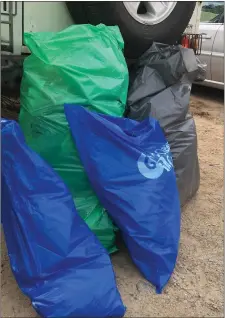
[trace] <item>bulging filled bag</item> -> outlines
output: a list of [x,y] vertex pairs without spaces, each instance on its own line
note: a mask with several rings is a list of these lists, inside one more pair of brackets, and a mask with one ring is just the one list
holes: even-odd
[[118,26],[109,27],[102,24],[97,26],[88,25],[73,25],[59,32],[47,32],[25,33],[24,40],[31,53],[24,61],[23,71],[23,77],[21,85],[21,108],[19,121],[28,145],[42,157],[59,174],[70,191],[72,195],[78,212],[109,252],[115,251],[115,240],[114,227],[106,212],[100,204],[90,185],[82,165],[76,148],[73,143],[64,113],[64,103],[74,103],[81,104],[90,109],[101,113],[113,115],[122,116],[125,109],[128,85],[128,71],[123,52],[124,43]]
[[153,43],[151,47],[137,60],[131,72],[129,89],[126,113],[126,117],[140,121],[150,116],[158,120],[170,146],[174,164],[181,204],[182,206],[192,198],[199,188],[200,180],[200,174],[197,147],[197,133],[194,119],[189,111],[189,106],[192,82],[198,80],[203,80],[206,73],[205,65],[201,64],[195,55],[192,49],[183,48],[181,45],[170,45],[158,43]]
[[16,122],[1,119],[2,150],[2,222],[12,271],[20,288],[31,300],[33,306],[42,317],[122,317],[125,311],[120,295],[117,289],[113,270],[108,253],[78,214],[71,195],[62,180],[44,160],[26,145],[21,129]]
[[160,293],[168,281],[174,269],[178,252],[180,232],[180,206],[175,174],[169,146],[157,121],[152,118],[148,118],[140,123],[131,119],[114,117],[90,112],[82,107],[71,105],[65,105],[65,112],[77,149],[92,186],[102,204],[121,231],[125,242],[129,250],[131,257],[144,276],[156,287],[156,291]]

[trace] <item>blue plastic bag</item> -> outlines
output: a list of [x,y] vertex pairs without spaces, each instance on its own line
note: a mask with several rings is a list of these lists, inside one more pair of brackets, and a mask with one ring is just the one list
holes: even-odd
[[125,310],[116,286],[114,274],[109,257],[105,249],[78,214],[75,208],[72,197],[60,177],[33,151],[27,146],[20,128],[16,122],[1,119],[2,151],[2,218],[5,237],[12,270],[20,288],[31,300],[33,306],[42,317],[123,317]]
[[144,276],[156,287],[156,291],[160,294],[168,281],[174,269],[178,252],[180,232],[180,207],[175,175],[169,146],[157,121],[150,117],[140,123],[130,119],[113,117],[90,112],[81,106],[65,105],[65,113],[82,162],[92,185],[100,201],[121,231],[125,242],[129,250],[131,257]]

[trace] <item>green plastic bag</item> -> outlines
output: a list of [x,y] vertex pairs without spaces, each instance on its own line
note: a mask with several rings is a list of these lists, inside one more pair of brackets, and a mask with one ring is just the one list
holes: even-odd
[[74,145],[64,113],[64,103],[73,103],[82,105],[93,111],[109,115],[122,116],[125,108],[128,85],[128,71],[122,50],[124,45],[122,37],[118,27],[108,27],[101,24],[97,26],[87,25],[74,25],[58,33],[25,33],[25,43],[31,51],[31,55],[25,59],[23,77],[21,87],[21,110],[19,120],[27,142],[29,146],[43,157],[60,175],[71,192],[77,209],[80,215],[97,236],[109,252],[115,251],[115,229],[111,220],[99,202],[90,185],[79,158],[77,150]]

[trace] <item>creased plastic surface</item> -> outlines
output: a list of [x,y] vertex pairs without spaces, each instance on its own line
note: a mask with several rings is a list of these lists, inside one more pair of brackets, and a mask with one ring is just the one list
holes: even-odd
[[91,188],[70,135],[63,108],[63,103],[80,103],[92,110],[111,115],[122,116],[126,103],[128,83],[128,71],[122,50],[124,43],[118,27],[108,27],[104,25],[93,26],[89,25],[74,25],[58,33],[43,32],[39,33],[25,33],[25,42],[32,54],[24,60],[24,71],[21,88],[21,110],[19,120],[27,142],[29,146],[43,157],[58,173],[62,177],[72,194],[78,211],[81,216],[95,233],[103,244],[110,252],[114,250],[114,228],[111,221],[99,202]]
[[204,75],[204,67],[194,54],[193,50],[187,49],[180,46],[170,46],[158,43],[154,43],[151,48],[142,55],[134,67],[131,73],[131,79],[128,96],[127,107],[125,116],[140,121],[150,116],[156,118],[159,122],[169,143],[173,159],[177,180],[181,204],[183,205],[195,194],[198,189],[200,181],[200,176],[197,152],[197,137],[194,119],[188,111],[191,91],[191,85],[193,81],[203,79]]
[[92,185],[99,199],[121,231],[133,261],[148,280],[155,286],[159,294],[168,281],[174,269],[178,252],[180,229],[180,206],[175,174],[173,169],[172,160],[168,144],[158,123],[155,119],[149,118],[140,123],[129,119],[103,115],[90,112],[82,107],[71,105],[65,105],[65,112],[75,142],[85,169]]
[[113,269],[107,252],[76,211],[72,197],[60,177],[35,153],[26,145],[21,129],[15,121],[1,120],[2,152],[2,219],[5,237],[12,270],[20,288],[31,300],[33,306],[42,317],[122,317],[125,311],[115,281]]

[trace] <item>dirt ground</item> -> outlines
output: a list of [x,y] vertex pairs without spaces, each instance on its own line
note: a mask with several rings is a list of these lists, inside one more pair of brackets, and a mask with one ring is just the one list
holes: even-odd
[[[123,250],[113,256],[112,259],[117,278],[117,282],[124,302],[127,307],[126,317],[224,317],[223,312],[223,198],[223,122],[223,98],[221,93],[204,88],[195,90],[192,96],[190,106],[196,122],[198,137],[198,146],[201,174],[201,184],[197,195],[182,209],[182,225],[180,249],[177,265],[173,275],[162,295],[156,295],[153,288],[138,272],[132,264],[127,252]],[[1,271],[1,317],[37,317],[36,313],[32,308],[29,300],[20,291],[11,273],[3,237],[2,234],[1,249],[2,258]]]

